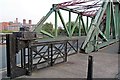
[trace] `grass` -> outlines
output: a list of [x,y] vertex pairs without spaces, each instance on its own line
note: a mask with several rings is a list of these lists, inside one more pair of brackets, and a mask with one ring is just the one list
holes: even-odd
[[12,33],[14,31],[8,30],[4,30],[0,31],[2,33]]

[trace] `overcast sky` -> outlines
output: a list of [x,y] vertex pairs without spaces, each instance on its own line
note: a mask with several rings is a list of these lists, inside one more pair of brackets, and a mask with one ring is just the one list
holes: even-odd
[[30,20],[32,20],[32,23],[36,24],[42,17],[43,16],[45,16],[48,11],[49,11],[52,6],[52,4],[59,3],[67,1],[70,1],[68,0],[0,0],[0,22],[7,21],[15,21],[15,18],[18,18],[19,22],[22,22],[23,19]]

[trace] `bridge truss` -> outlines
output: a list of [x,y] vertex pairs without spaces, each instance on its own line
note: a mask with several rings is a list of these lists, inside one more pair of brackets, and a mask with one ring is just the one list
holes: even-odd
[[[87,53],[98,50],[99,49],[110,44],[118,41],[120,37],[120,18],[120,0],[72,0],[74,1],[70,1],[57,4],[53,4],[53,6],[50,10],[37,24],[35,29],[33,30],[36,32],[40,32],[49,36],[53,38],[59,36],[58,33],[58,19],[59,17],[64,28],[67,33],[66,37],[67,36],[70,37],[74,36],[75,28],[77,28],[77,24],[79,25],[78,28],[79,29],[77,37],[81,37],[81,28],[83,28],[85,32],[86,37],[85,40],[82,45],[81,49],[86,53]],[[55,13],[55,34],[53,35],[42,29],[42,27],[44,23],[52,13]],[[65,22],[66,20],[63,15],[62,16],[61,10],[63,10],[67,11],[69,15],[68,16],[68,23],[69,27],[67,27]],[[74,26],[72,28],[71,25],[72,20],[71,16],[74,12],[77,16]],[[86,17],[86,20],[82,19]]]
[[[119,41],[120,37],[120,10],[120,1],[116,0],[74,0],[72,1],[66,2],[58,4],[53,4],[53,6],[47,14],[47,15],[42,18],[43,19],[39,21],[34,30],[35,32],[24,31],[19,32],[15,32],[12,34],[8,34],[6,35],[6,39],[7,67],[7,77],[14,78],[24,75],[31,75],[32,71],[40,69],[46,67],[52,66],[59,63],[68,61],[67,60],[67,56],[74,54],[79,52],[79,40],[83,38],[82,32],[81,29],[82,27],[84,30],[85,41],[82,43],[81,50],[82,50],[86,53],[92,52],[97,50],[112,43]],[[44,23],[47,19],[54,11],[55,15],[55,34],[53,34],[53,35],[46,31],[42,29]],[[64,38],[59,37],[58,39],[58,15],[60,19],[67,34]],[[42,33],[48,35],[48,36],[54,38],[51,40],[52,39],[47,40],[45,39],[37,40],[38,38],[36,34],[36,32],[41,32]],[[61,12],[61,10],[64,10],[68,12],[68,25],[66,25],[65,20]],[[75,23],[72,27],[72,13],[76,13],[77,17],[75,21]],[[79,28],[77,36],[78,37],[74,36],[74,35],[76,27],[78,30]],[[92,56],[90,60],[92,61]],[[93,70],[91,69],[89,67],[89,70]],[[85,18],[87,19],[85,21],[84,17]],[[88,77],[89,79],[89,74]]]

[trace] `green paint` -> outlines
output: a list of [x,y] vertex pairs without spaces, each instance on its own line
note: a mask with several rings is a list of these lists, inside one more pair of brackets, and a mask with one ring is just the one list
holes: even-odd
[[41,34],[42,33],[50,37],[54,38],[54,36],[47,32],[43,30],[41,30]]
[[[95,37],[96,36],[98,36],[95,31],[99,31],[95,29],[97,29],[98,28],[102,19],[103,16],[107,7],[109,0],[105,0],[107,1],[103,2],[103,5],[98,12],[94,19],[93,24],[92,22],[91,27],[88,33],[87,32],[87,36],[82,46],[82,48],[83,50],[88,50],[84,48],[87,48],[87,44],[91,41],[93,41],[91,40],[97,41]],[[97,28],[95,28],[96,26]],[[87,52],[89,51],[85,51]],[[94,38],[95,38],[95,39],[94,40]]]
[[79,19],[79,15],[78,15],[75,22],[74,26],[72,28],[71,36],[72,36],[74,32],[77,25],[77,23]]
[[[89,17],[86,16],[86,21],[85,21],[83,20],[83,16],[78,13],[80,12],[74,10],[70,11],[72,10],[68,8],[62,8],[62,10],[68,11],[69,15],[68,14],[69,19],[68,23],[68,27],[67,27],[59,8],[55,7],[58,5],[54,5],[53,7],[46,15],[42,20],[38,22],[34,31],[38,32],[41,31],[41,33],[42,33],[49,36],[50,37],[55,38],[53,37],[58,37],[58,15],[60,19],[63,26],[67,33],[67,36],[71,38],[73,36],[73,32],[74,33],[77,26],[77,22],[79,24],[78,29],[79,29],[78,36],[81,36],[81,25],[82,25],[86,35],[87,35],[85,40],[81,48],[81,49],[85,50],[86,53],[88,53],[99,49],[100,48],[110,44],[117,41],[118,35],[119,33],[119,39],[120,37],[120,21],[119,23],[120,19],[119,17],[120,15],[120,11],[119,7],[120,3],[114,4],[113,6],[113,0],[101,0],[103,1],[102,6],[97,13],[95,17],[93,17],[91,21],[90,26],[89,25]],[[43,30],[40,30],[43,28],[41,28],[43,24],[52,13],[54,10],[55,14],[55,32],[54,36],[51,34]],[[72,12],[75,13],[77,13],[78,15],[75,21],[75,25],[74,23],[73,28],[71,22],[72,22],[71,15],[72,17]],[[101,24],[102,19],[104,15],[105,12],[106,14],[106,25]],[[106,28],[105,31],[105,33],[98,28],[101,28],[102,26]],[[99,37],[101,38],[100,41],[102,38],[102,43],[99,43]],[[114,9],[114,5],[116,5],[115,7]],[[112,33],[112,38],[111,36]],[[86,22],[86,25],[85,23]]]
[[83,19],[83,16],[81,16],[81,20],[83,28],[85,32],[85,34],[87,34],[87,30]]
[[87,18],[86,21],[87,19],[86,24],[86,31],[88,32],[89,21],[89,17],[87,16],[85,17]]
[[114,30],[115,34],[115,38],[117,39],[117,35],[116,34],[118,33],[116,32],[117,30],[116,20],[114,7],[112,2],[112,14],[113,18],[114,22],[113,20],[115,31]]
[[116,24],[116,36],[118,39],[119,28],[118,30],[119,24],[119,16],[118,18],[119,14],[119,4],[116,4],[115,7],[115,12]]
[[57,28],[58,30],[57,23],[57,11],[55,9],[55,37],[59,36],[58,35],[58,31]]
[[110,39],[110,31],[111,19],[111,3],[109,2],[107,7],[106,14],[106,35],[107,39]]
[[71,31],[71,11],[69,11],[69,21],[68,26],[69,24],[68,29],[70,34],[70,38],[72,36]]
[[81,36],[81,15],[78,14],[79,18],[79,25],[78,30],[79,28],[78,36]]
[[70,36],[70,34],[67,27],[66,26],[63,18],[60,11],[58,9],[58,14],[62,23],[64,28],[67,32],[68,36]]

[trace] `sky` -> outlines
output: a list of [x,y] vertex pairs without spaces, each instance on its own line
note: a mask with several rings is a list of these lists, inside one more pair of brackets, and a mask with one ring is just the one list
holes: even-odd
[[15,21],[16,18],[18,18],[19,22],[22,22],[23,19],[30,20],[32,20],[32,23],[35,24],[44,16],[45,16],[52,6],[52,4],[61,3],[61,2],[70,1],[68,0],[0,0],[0,22],[4,22]]

